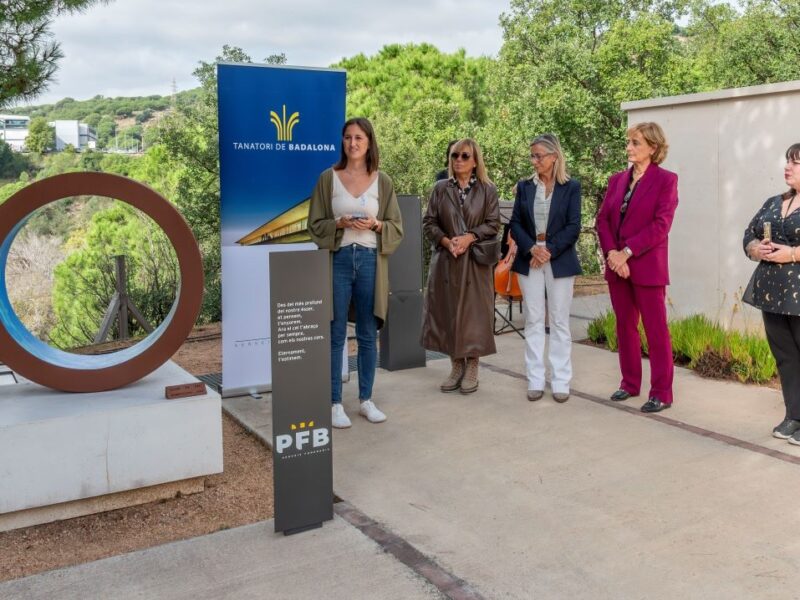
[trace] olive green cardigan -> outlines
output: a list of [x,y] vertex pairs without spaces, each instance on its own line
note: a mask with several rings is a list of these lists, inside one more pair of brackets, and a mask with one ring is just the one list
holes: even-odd
[[[397,249],[403,238],[402,222],[399,207],[391,178],[379,170],[378,175],[378,194],[379,206],[376,218],[383,223],[381,232],[377,234],[377,258],[374,303],[374,314],[379,320],[379,329],[384,323],[388,308],[389,285],[388,276],[388,257]],[[337,230],[332,207],[333,169],[329,168],[320,175],[311,197],[309,212],[308,230],[312,240],[321,249],[326,249],[333,252],[339,250],[344,232],[343,228]]]

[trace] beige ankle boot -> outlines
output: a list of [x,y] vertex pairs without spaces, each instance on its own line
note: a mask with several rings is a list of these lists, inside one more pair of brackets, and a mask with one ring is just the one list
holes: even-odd
[[441,392],[452,392],[459,389],[465,370],[465,359],[455,359],[451,357],[451,371],[448,377],[440,386]]
[[474,392],[478,389],[478,378],[479,358],[466,358],[466,366],[464,375],[461,381],[460,390],[462,394],[468,394]]

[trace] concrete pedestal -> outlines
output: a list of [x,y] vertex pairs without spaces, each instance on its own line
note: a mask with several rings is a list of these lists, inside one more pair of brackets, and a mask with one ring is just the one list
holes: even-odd
[[[193,382],[197,380],[171,361],[139,382],[114,391],[90,394],[72,394],[59,392],[30,383],[0,386],[0,531],[139,503],[167,494],[174,495],[176,491],[197,491],[203,480],[185,481],[222,471],[223,464],[220,396],[209,389],[205,395],[173,400],[164,399],[164,386]],[[130,492],[129,501],[121,493],[148,487],[146,494]],[[106,503],[96,497],[114,494]]]

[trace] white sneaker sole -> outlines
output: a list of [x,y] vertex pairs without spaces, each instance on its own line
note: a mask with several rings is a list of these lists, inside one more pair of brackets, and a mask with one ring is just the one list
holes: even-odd
[[371,419],[368,415],[363,413],[359,413],[360,415],[370,422],[376,424],[386,422],[387,418],[384,414],[383,418],[378,418],[377,420],[373,419]]

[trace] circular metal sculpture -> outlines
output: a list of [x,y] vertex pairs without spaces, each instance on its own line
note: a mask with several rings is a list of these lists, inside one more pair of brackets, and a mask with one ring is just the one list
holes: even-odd
[[[170,359],[190,333],[198,315],[203,295],[203,273],[201,256],[195,239],[185,220],[169,202],[149,187],[125,177],[101,173],[69,173],[48,178],[34,183],[16,193],[0,206],[0,360],[29,380],[54,389],[73,392],[94,392],[118,388],[138,380],[156,369]],[[121,200],[139,209],[153,219],[167,235],[175,249],[180,269],[180,286],[174,303],[166,319],[146,338],[132,347],[110,354],[96,356],[78,355],[62,351],[45,344],[28,331],[15,313],[9,301],[6,279],[6,267],[9,251],[14,238],[35,210],[59,199],[82,195],[103,196]]]

